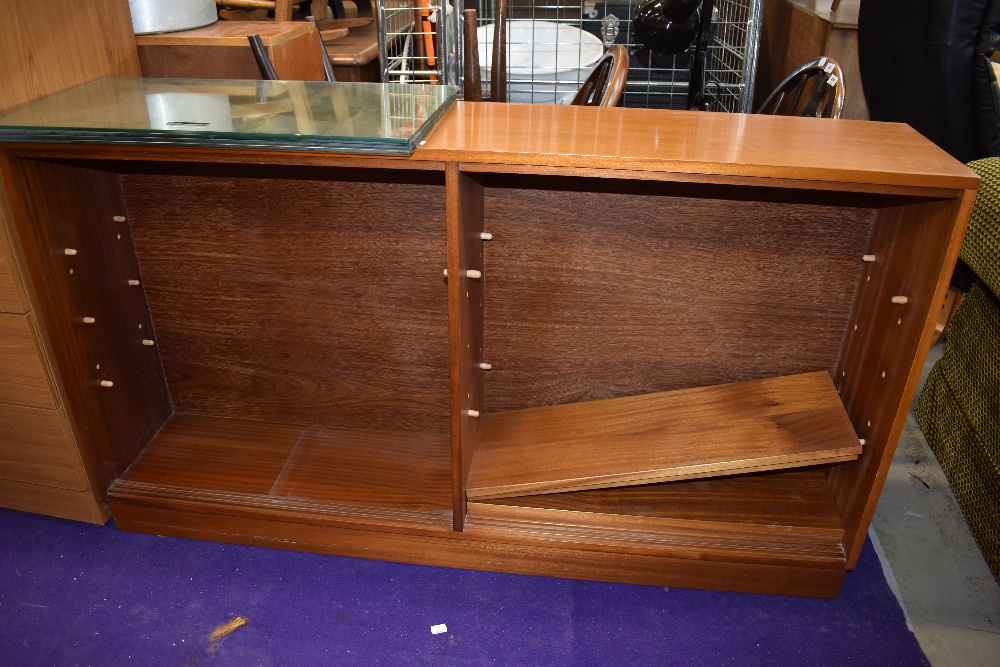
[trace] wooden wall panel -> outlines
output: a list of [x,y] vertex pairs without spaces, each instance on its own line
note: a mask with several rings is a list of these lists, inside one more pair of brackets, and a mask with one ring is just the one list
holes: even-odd
[[485,378],[487,412],[600,399],[835,369],[873,219],[873,211],[841,206],[657,196],[668,189],[658,184],[625,185],[597,178],[578,186],[561,180],[525,179],[507,177],[487,180],[485,227],[496,236],[486,247],[485,360],[494,365]]

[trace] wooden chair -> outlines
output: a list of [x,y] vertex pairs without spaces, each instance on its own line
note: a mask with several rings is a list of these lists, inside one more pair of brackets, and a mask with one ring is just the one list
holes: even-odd
[[[756,112],[777,115],[826,117],[835,119],[839,118],[843,110],[845,90],[842,69],[833,59],[824,56],[810,61],[802,65],[786,77],[767,98]],[[805,96],[806,90],[812,85],[811,93]]]
[[625,86],[629,65],[629,54],[624,46],[617,44],[612,47],[599,59],[595,68],[584,82],[571,104],[575,105],[612,107],[618,105],[621,100]]
[[[602,106],[610,107],[619,105],[625,86],[629,64],[629,54],[623,45],[614,45],[599,59],[594,69],[585,81],[571,103],[573,105]],[[463,98],[468,101],[483,101],[476,27],[476,10],[464,10],[463,51]],[[496,0],[496,13],[492,46],[490,96],[490,101],[506,103],[506,21],[507,15],[506,0]]]

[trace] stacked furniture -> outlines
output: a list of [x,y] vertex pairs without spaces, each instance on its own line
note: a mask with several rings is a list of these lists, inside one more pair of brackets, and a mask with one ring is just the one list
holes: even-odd
[[977,280],[957,310],[947,331],[944,356],[934,365],[918,403],[917,418],[952,487],[975,537],[995,576],[1000,580],[1000,298],[1000,184],[1000,158],[987,158],[969,164],[983,179],[961,252],[961,258],[975,274]]

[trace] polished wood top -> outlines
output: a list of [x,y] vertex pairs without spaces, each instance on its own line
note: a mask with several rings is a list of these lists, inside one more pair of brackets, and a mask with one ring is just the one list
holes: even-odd
[[977,188],[978,176],[906,125],[858,121],[642,109],[455,102],[413,156],[417,158],[474,163],[647,171],[867,184],[952,188]]
[[210,25],[194,29],[161,34],[140,35],[135,38],[138,46],[163,46],[174,45],[193,46],[197,45],[216,46],[248,46],[247,37],[257,33],[265,46],[271,46],[285,42],[310,32],[314,29],[309,23],[299,22],[250,21],[219,21]]

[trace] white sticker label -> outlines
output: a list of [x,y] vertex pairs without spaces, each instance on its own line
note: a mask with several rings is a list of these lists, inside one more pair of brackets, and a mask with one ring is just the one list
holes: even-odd
[[834,63],[830,62],[832,63],[827,63],[825,67],[824,68],[824,72],[828,74],[834,71],[835,67]]
[[448,631],[446,624],[440,624],[434,625],[430,627],[431,633],[435,635],[445,633]]
[[819,63],[819,66],[822,67],[827,64],[827,57],[823,56],[825,57],[822,57]]
[[831,86],[835,86],[839,78],[835,75],[831,75],[826,83]]

